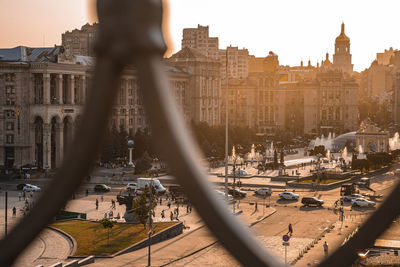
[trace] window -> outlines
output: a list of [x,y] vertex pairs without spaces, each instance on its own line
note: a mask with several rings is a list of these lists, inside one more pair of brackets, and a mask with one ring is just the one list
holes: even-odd
[[125,127],[125,120],[124,119],[120,119],[120,127],[123,126],[121,127]]
[[6,122],[6,130],[14,130],[14,122]]
[[7,134],[6,137],[6,143],[9,144],[14,144],[14,135],[10,134]]
[[6,112],[5,110],[6,118],[15,118],[15,112],[12,110],[7,110]]
[[7,98],[6,103],[6,105],[15,105],[15,100],[10,98]]
[[10,82],[15,81],[15,74],[13,73],[9,73],[5,74],[5,80],[6,82]]
[[15,94],[15,91],[14,86],[6,86],[6,93],[7,95],[14,94]]
[[129,119],[129,124],[130,126],[133,125],[133,119]]

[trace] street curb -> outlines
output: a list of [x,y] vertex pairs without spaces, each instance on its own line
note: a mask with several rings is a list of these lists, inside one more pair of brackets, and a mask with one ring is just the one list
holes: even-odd
[[47,228],[56,232],[63,236],[69,241],[70,245],[70,250],[68,258],[74,254],[76,252],[77,248],[77,243],[75,239],[72,236],[65,232],[57,228],[51,226],[47,226]]
[[273,215],[273,214],[277,212],[277,210],[273,208],[272,208],[273,210],[270,214],[266,215],[262,218],[254,222],[250,223],[249,227],[251,227],[255,225],[269,217]]

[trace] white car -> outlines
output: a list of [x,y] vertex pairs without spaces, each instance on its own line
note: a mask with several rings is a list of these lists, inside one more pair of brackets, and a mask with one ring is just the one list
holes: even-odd
[[356,198],[358,199],[353,199],[351,202],[353,206],[366,207],[373,207],[377,204],[375,202],[368,200],[367,200],[363,198]]
[[[225,193],[219,190],[215,190],[215,192],[216,192],[219,199],[226,200],[226,198]],[[229,202],[233,201],[233,196],[229,194],[227,196],[228,203]]]
[[[240,169],[236,169],[238,170],[235,170],[235,175],[238,176],[248,176],[249,174],[246,170]],[[234,174],[233,170],[231,174],[232,175]]]
[[297,200],[299,197],[299,195],[292,192],[288,192],[286,191],[279,194],[279,196],[280,199],[292,200],[293,199]]
[[28,192],[39,192],[42,190],[37,186],[29,184],[27,184],[23,187],[23,191]]
[[137,187],[137,184],[135,183],[128,183],[126,187],[127,190],[130,191],[135,191]]
[[365,198],[361,195],[359,194],[354,194],[350,195],[347,195],[343,197],[343,201],[351,201],[355,199],[361,198]]
[[264,195],[268,196],[272,194],[272,192],[271,188],[262,188],[254,190],[254,193],[258,195]]

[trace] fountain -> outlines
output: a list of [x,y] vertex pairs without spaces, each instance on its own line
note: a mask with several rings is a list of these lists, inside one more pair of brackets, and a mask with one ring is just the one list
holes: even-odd
[[366,159],[366,154],[364,153],[362,145],[360,144],[358,148],[359,154],[357,157],[357,159]]
[[394,138],[389,138],[389,147],[391,151],[393,151],[399,149],[400,149],[400,137],[398,132],[396,132],[393,137]]
[[335,137],[334,137],[335,135],[329,132],[328,137],[325,137],[322,133],[321,137],[316,137],[316,139],[310,142],[310,148],[313,149],[314,147],[323,145],[325,148],[326,149],[330,149],[331,151],[332,147],[333,141]]
[[328,148],[326,155],[326,157],[330,163],[331,161],[331,152]]

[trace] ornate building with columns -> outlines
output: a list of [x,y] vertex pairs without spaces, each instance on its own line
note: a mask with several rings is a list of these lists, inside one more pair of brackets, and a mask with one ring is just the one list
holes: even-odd
[[383,131],[378,127],[368,118],[361,123],[359,130],[356,133],[356,145],[359,149],[361,148],[363,153],[384,152],[389,152],[389,134],[387,131]]
[[[20,46],[12,49],[0,49],[0,164],[10,168],[30,164],[47,169],[56,168],[60,166],[66,148],[71,141],[88,95],[94,63],[93,57],[69,55],[61,45],[50,48],[32,48]],[[119,91],[110,124],[118,128],[122,127],[132,135],[136,133],[137,129],[147,127],[146,117],[139,90],[139,83],[135,70],[127,68],[123,74]],[[170,86],[178,107],[182,112],[187,122],[191,120],[190,80],[193,75],[189,72],[176,67],[166,66],[166,70],[170,80]]]
[[62,160],[64,149],[71,140],[74,128],[79,118],[87,93],[87,85],[88,67],[82,64],[74,64],[56,63],[62,51],[62,47],[46,48],[30,48],[21,46],[11,49],[0,49],[0,102],[0,164],[9,167],[31,164],[46,168],[58,167]]

